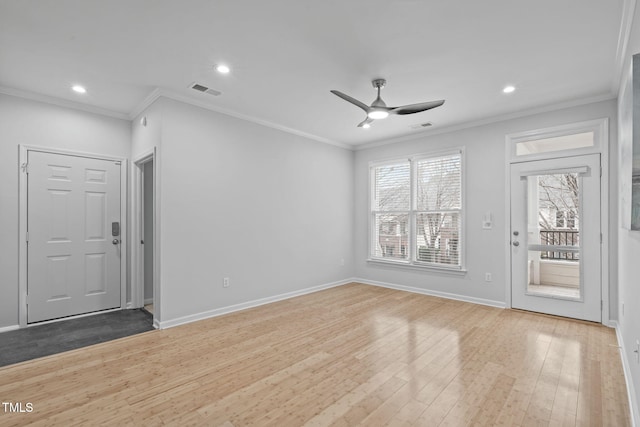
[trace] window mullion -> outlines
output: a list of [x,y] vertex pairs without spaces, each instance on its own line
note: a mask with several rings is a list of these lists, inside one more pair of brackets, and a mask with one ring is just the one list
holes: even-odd
[[409,252],[409,262],[413,264],[416,260],[416,248],[417,244],[416,239],[417,226],[415,213],[417,208],[417,162],[410,158],[410,191],[411,197],[409,217],[409,236],[408,240]]

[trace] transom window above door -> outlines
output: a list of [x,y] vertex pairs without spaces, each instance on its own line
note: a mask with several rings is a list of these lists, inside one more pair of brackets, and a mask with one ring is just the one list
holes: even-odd
[[463,270],[463,160],[462,149],[452,151],[419,155],[406,158],[370,164],[370,176],[369,261],[390,263],[398,265],[455,270]]
[[507,149],[511,163],[518,162],[597,153],[602,152],[602,145],[608,135],[608,119],[598,119],[583,122],[567,124],[553,127],[516,133],[507,135]]

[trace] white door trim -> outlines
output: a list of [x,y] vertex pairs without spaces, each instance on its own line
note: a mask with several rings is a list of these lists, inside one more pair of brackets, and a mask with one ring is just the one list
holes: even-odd
[[[27,163],[27,158],[28,151],[34,151],[91,158],[95,159],[121,162],[120,195],[121,238],[123,242],[128,242],[127,217],[127,180],[128,160],[125,158],[71,150],[19,144],[18,183],[19,205],[18,228],[19,238],[18,265],[19,263],[18,278],[19,293],[18,308],[19,326],[22,328],[27,326],[27,247],[26,241],[27,225],[27,185],[26,174],[23,166]],[[121,249],[120,269],[121,295],[120,309],[124,308],[126,304],[127,262],[127,244],[122,244]]]
[[153,283],[154,327],[158,328],[161,320],[160,254],[159,208],[158,175],[158,151],[155,147],[144,152],[132,159],[131,224],[131,233],[132,239],[131,252],[131,306],[137,308],[144,307],[144,246],[140,243],[143,232],[141,219],[143,210],[142,169],[143,165],[150,161],[154,161],[153,188],[154,201],[153,224],[153,265],[154,271]]
[[[600,215],[601,221],[600,228],[602,233],[601,256],[601,287],[602,309],[602,324],[614,328],[615,322],[610,318],[609,299],[610,286],[609,277],[609,241],[611,234],[610,226],[609,201],[609,117],[576,123],[572,123],[546,128],[532,130],[505,135],[505,216],[506,220],[504,229],[505,243],[510,249],[511,239],[510,209],[511,203],[511,176],[510,172],[511,164],[521,161],[548,159],[593,153],[599,153],[601,157],[601,194]],[[568,150],[551,152],[544,155],[526,156],[516,157],[514,149],[516,143],[526,140],[549,138],[557,136],[583,132],[593,130],[596,139],[595,146],[591,149]],[[505,255],[505,277],[509,279],[505,281],[505,308],[511,308],[511,250],[506,250]]]

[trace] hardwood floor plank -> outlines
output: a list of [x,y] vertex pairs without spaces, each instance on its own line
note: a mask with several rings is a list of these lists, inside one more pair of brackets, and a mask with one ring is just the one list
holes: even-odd
[[142,425],[273,426],[396,426],[479,425],[514,426],[537,425],[572,426],[581,425],[630,426],[626,387],[614,330],[599,325],[514,310],[506,310],[358,284],[351,284],[161,331],[155,331],[0,369],[0,391],[3,401],[33,403],[33,413],[0,413],[0,426]]

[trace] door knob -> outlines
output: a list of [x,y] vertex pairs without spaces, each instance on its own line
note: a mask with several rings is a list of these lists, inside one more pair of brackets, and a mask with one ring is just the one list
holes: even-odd
[[513,235],[516,236],[520,235],[519,234],[519,231],[513,231]]
[[513,244],[513,246],[519,246],[519,242],[518,241],[514,241]]
[[117,239],[113,239],[112,243],[115,245],[119,244],[121,242]]

